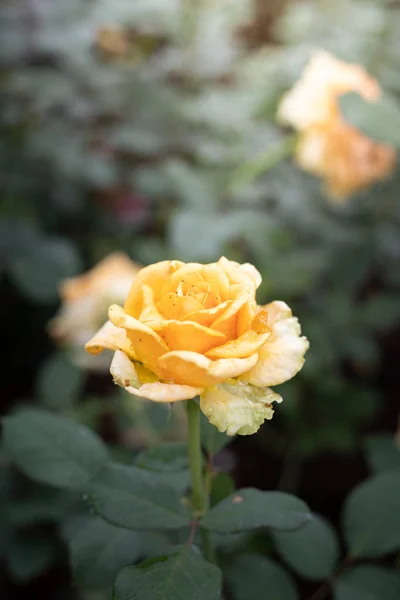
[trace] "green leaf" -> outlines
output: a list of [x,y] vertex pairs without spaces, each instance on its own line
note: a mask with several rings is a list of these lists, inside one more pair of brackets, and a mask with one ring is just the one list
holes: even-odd
[[224,433],[219,432],[217,428],[209,422],[208,418],[202,413],[201,416],[201,443],[204,448],[209,455],[213,455],[217,453],[234,440],[234,436],[228,436]]
[[14,579],[24,582],[29,580],[39,575],[50,566],[54,559],[57,548],[56,539],[44,535],[38,531],[30,531],[28,532],[17,532],[12,535],[6,556],[7,566]]
[[375,435],[367,438],[365,442],[365,448],[367,461],[371,470],[377,473],[400,468],[400,449],[399,445],[395,443],[394,437],[389,435]]
[[335,600],[398,600],[400,597],[400,576],[398,572],[386,568],[373,566],[360,566],[347,571],[336,580],[333,587]]
[[222,574],[217,567],[203,559],[201,555],[195,550],[186,546],[169,555],[147,561],[137,566],[124,568],[117,577],[114,592],[114,600],[219,600],[221,595],[222,579]]
[[284,569],[269,559],[257,555],[249,554],[244,554],[236,558],[224,571],[227,583],[231,593],[232,600],[259,600],[264,597],[268,600],[297,600],[298,596],[297,591],[291,577]]
[[393,551],[400,547],[400,513],[399,509],[400,491],[400,470],[396,469],[371,477],[360,485],[351,493],[346,502],[343,517],[343,525],[344,535],[352,557],[377,557]]
[[313,515],[313,519],[297,531],[287,532],[273,532],[273,536],[276,544],[277,550],[282,557],[296,573],[307,579],[314,580],[322,580],[328,578],[334,569],[338,560],[340,551],[338,540],[335,532],[328,522],[316,515]]
[[169,442],[149,449],[139,454],[136,460],[136,465],[138,467],[158,474],[160,481],[164,481],[168,485],[182,492],[189,487],[190,481],[190,476],[187,444],[179,442]]
[[187,444],[182,442],[169,442],[149,449],[139,454],[136,460],[136,466],[152,471],[166,473],[184,471],[188,469],[189,467],[188,451]]
[[24,409],[13,415],[5,418],[3,439],[5,447],[17,465],[28,477],[56,487],[71,489],[78,489],[88,482],[108,462],[108,454],[106,448],[98,437],[88,428],[73,422],[65,418],[37,409]]
[[167,529],[179,529],[188,525],[190,521],[190,515],[182,503],[181,497],[177,490],[163,482],[158,475],[142,469],[115,464],[110,464],[87,486],[85,497],[97,513],[113,524],[128,528],[142,530]]
[[299,499],[283,492],[265,492],[252,488],[239,490],[211,509],[201,521],[201,527],[220,533],[232,533],[251,530],[260,527],[270,527],[282,530],[289,530],[299,528],[312,518],[307,505]]
[[161,537],[154,534],[140,533],[127,529],[120,528],[108,523],[100,518],[92,518],[83,525],[75,534],[70,541],[70,558],[75,580],[80,585],[94,589],[112,586],[116,576],[122,567],[135,563],[138,559],[143,558],[154,552],[158,553],[167,546],[165,542]]
[[42,366],[39,372],[37,383],[37,391],[39,399],[46,407],[61,410],[70,407],[77,399],[82,390],[85,378],[85,374],[83,370],[76,367],[61,354],[56,353],[49,357]]
[[383,94],[376,102],[368,102],[355,92],[351,92],[341,96],[339,100],[340,108],[345,119],[352,125],[363,132],[368,136],[378,141],[394,145],[400,148],[400,107],[398,102],[392,97],[387,94]]
[[212,480],[211,495],[210,501],[212,506],[214,506],[232,494],[234,493],[235,487],[234,481],[230,475],[226,473],[220,473]]

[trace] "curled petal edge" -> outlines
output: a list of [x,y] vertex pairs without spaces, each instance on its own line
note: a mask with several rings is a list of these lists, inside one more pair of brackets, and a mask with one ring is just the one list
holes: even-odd
[[[148,370],[138,365],[137,368],[124,352],[120,351],[116,351],[110,367],[110,371],[115,383],[121,386],[129,393],[133,395],[151,400],[155,402],[166,403],[191,399],[203,392],[203,388],[184,385],[165,383],[160,381]],[[154,381],[148,381],[149,379]]]

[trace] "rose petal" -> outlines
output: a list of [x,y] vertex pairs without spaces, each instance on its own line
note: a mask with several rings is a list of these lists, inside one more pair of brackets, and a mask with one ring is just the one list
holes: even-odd
[[161,336],[170,350],[188,350],[194,352],[204,353],[214,347],[226,343],[226,337],[222,334],[211,329],[190,321],[182,321],[170,320],[161,322],[149,323],[148,325]]
[[110,372],[113,378],[114,382],[122,387],[126,387],[131,386],[137,388],[141,387],[141,382],[135,368],[133,363],[124,352],[117,350],[115,353],[110,366]]
[[223,314],[215,320],[211,328],[223,334],[230,340],[237,337],[238,315],[239,310],[245,305],[249,298],[249,292],[245,291],[237,297]]
[[104,349],[113,350],[121,350],[133,359],[137,359],[137,356],[125,330],[115,326],[111,321],[107,321],[95,335],[92,339],[87,342],[84,349],[90,354],[95,355],[100,354]]
[[213,308],[201,310],[191,313],[187,315],[186,319],[197,323],[206,327],[211,327],[214,322],[230,307],[233,301],[229,300],[218,305]]
[[132,285],[124,305],[126,313],[136,318],[138,318],[142,309],[143,299],[141,290],[143,285],[147,285],[153,289],[156,302],[161,296],[161,289],[165,282],[183,263],[179,261],[163,261],[144,268],[140,270]]
[[196,283],[197,282],[205,282],[201,275],[202,264],[196,263],[181,263],[174,273],[164,280],[161,289],[161,293],[160,297],[168,293],[176,293],[179,285],[185,295],[188,286]]
[[158,367],[162,374],[161,377],[167,378],[177,383],[199,387],[209,387],[233,377],[236,377],[252,368],[258,362],[258,355],[256,354],[246,358],[235,358],[212,360],[201,354],[189,351],[172,351],[162,356],[158,361]]
[[260,286],[262,282],[262,278],[260,273],[259,272],[254,266],[249,263],[245,263],[240,265],[240,270],[244,272],[254,283],[256,289]]
[[237,329],[237,335],[240,336],[252,327],[252,322],[257,313],[258,308],[255,299],[251,298],[238,310]]
[[223,302],[229,299],[229,293],[230,283],[228,278],[226,274],[222,268],[216,262],[211,264],[202,266],[202,276],[205,281],[210,283],[219,293],[222,302]]
[[158,358],[168,351],[168,347],[160,336],[156,333],[152,329],[126,313],[123,308],[116,305],[112,305],[109,310],[109,319],[118,327],[124,328],[127,332],[127,336],[131,343],[138,359],[141,362],[152,371],[157,373],[157,362]]
[[135,366],[123,352],[116,351],[110,369],[115,382],[126,389],[131,394],[157,402],[172,402],[190,399],[203,392],[202,388],[197,388],[189,386],[164,383],[157,381],[149,383],[143,383],[143,373],[139,367]]
[[213,358],[243,358],[255,353],[264,345],[270,334],[269,332],[261,334],[259,334],[252,330],[249,330],[240,336],[235,340],[230,341],[225,344],[212,349],[206,352],[206,356]]
[[148,286],[144,284],[142,287],[142,310],[139,317],[140,322],[145,323],[148,321],[160,321],[164,320],[164,318],[155,305],[154,297],[154,293],[153,289]]
[[301,331],[297,318],[293,317],[289,308],[285,303],[276,301],[263,307],[268,313],[268,325],[271,330],[271,334],[262,348],[258,351],[259,359],[256,365],[246,373],[242,375],[239,379],[260,387],[266,387],[280,384],[292,378],[302,367],[304,363],[304,355],[309,346],[308,340],[300,335]]
[[252,265],[248,263],[241,264],[227,259],[225,257],[221,257],[217,264],[222,268],[229,279],[231,285],[234,284],[242,284],[246,285],[250,283],[257,288],[260,284],[262,280],[261,276],[257,269]]
[[172,384],[157,382],[155,383],[145,384],[138,389],[131,387],[125,388],[127,392],[137,396],[151,400],[155,402],[173,402],[177,401],[188,400],[197,396],[203,391],[203,388],[186,385]]
[[243,435],[249,435],[255,433],[264,421],[272,418],[274,412],[271,406],[272,401],[281,402],[282,398],[272,390],[268,388],[261,389],[251,385],[244,385],[239,382],[232,380],[207,389],[200,395],[200,406],[202,411],[217,429],[231,436],[236,434]]
[[163,295],[156,305],[157,310],[167,319],[179,320],[180,319],[185,318],[192,313],[198,311],[202,310],[203,306],[196,298],[184,296],[180,296],[174,293],[170,292]]

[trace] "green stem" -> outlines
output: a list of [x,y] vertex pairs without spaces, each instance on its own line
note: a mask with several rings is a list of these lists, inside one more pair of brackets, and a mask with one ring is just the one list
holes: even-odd
[[269,146],[263,151],[246,161],[235,171],[229,186],[229,190],[231,193],[244,186],[250,183],[293,153],[297,142],[297,135],[293,134],[283,138],[273,145]]
[[200,408],[194,400],[187,401],[188,423],[188,446],[191,478],[192,494],[192,502],[197,516],[203,516],[206,506],[206,499],[205,490],[203,484],[203,475],[202,471],[203,459],[201,450],[200,435]]
[[[201,518],[205,513],[208,506],[208,499],[204,483],[203,472],[203,458],[201,449],[200,432],[200,409],[197,403],[193,400],[187,400],[188,424],[188,445],[192,493],[192,502],[196,517]],[[215,562],[215,555],[210,532],[204,529],[200,529],[204,554],[209,561]]]

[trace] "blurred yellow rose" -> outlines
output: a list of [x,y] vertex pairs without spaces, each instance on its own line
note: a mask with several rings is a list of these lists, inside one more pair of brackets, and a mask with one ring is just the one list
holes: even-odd
[[255,292],[261,281],[260,273],[250,264],[240,264],[222,258],[216,263],[206,265],[176,261],[164,261],[142,269],[133,282],[123,308],[114,304],[109,309],[109,321],[85,346],[90,354],[98,354],[105,348],[116,350],[110,370],[116,383],[124,387],[129,393],[158,402],[172,402],[189,399],[200,394],[200,406],[211,422],[229,435],[255,433],[265,419],[273,418],[271,403],[282,399],[268,387],[282,383],[293,377],[302,367],[308,342],[300,333],[300,326],[285,303],[276,301],[262,307],[257,306]]
[[77,277],[65,280],[61,285],[60,292],[62,303],[58,314],[49,322],[49,333],[59,345],[68,349],[75,363],[85,368],[92,368],[98,370],[108,369],[110,360],[98,361],[90,360],[90,357],[81,350],[87,339],[94,335],[107,317],[108,308],[112,302],[124,302],[134,279],[141,267],[132,262],[125,254],[114,252],[98,263],[93,269]]
[[340,61],[326,51],[319,51],[314,54],[306,67],[300,80],[283,98],[278,109],[278,120],[283,124],[292,126],[300,133],[296,153],[297,162],[303,169],[321,177],[325,181],[327,190],[330,196],[340,200],[385,178],[391,173],[395,166],[396,154],[394,147],[372,140],[344,120],[340,112],[338,96],[350,92],[358,92],[366,101],[375,102],[381,94],[381,89],[377,81],[366,73],[361,66]]

